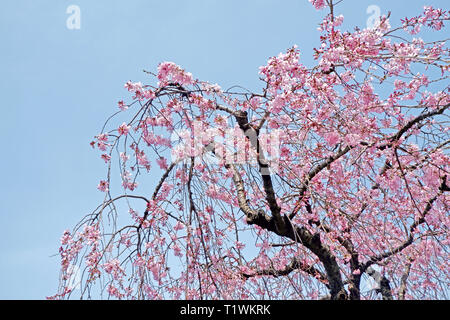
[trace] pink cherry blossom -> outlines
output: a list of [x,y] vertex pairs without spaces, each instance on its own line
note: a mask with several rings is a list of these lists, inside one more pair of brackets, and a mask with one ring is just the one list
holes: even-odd
[[164,170],[166,170],[168,167],[167,160],[164,158],[162,157],[156,160],[156,161],[160,168]]
[[325,0],[309,0],[309,2],[313,4],[316,9],[319,10],[325,7]]
[[118,103],[119,109],[123,111],[127,109],[128,109],[128,105],[127,105],[122,101],[124,100],[120,100]]
[[339,134],[336,132],[331,132],[327,134],[326,134],[325,138],[328,145],[332,146],[339,142],[340,138]]
[[126,123],[122,123],[124,124],[120,125],[118,129],[119,135],[127,135],[130,129],[130,125],[129,127]]
[[107,192],[109,189],[109,182],[105,181],[106,180],[101,180],[97,187],[97,189],[103,192]]
[[110,155],[106,154],[102,154],[101,157],[105,162],[106,163],[110,161],[111,157]]
[[[66,230],[60,239],[61,285],[53,299],[66,299],[72,296],[69,284],[71,264],[85,270],[82,287],[93,295],[100,292],[117,299],[433,299],[444,299],[448,267],[448,213],[449,193],[448,114],[450,95],[447,87],[450,55],[447,43],[440,32],[450,18],[448,11],[427,6],[417,16],[395,21],[388,15],[380,17],[379,24],[373,28],[343,26],[340,1],[311,0],[313,7],[325,10],[318,24],[320,35],[311,57],[309,48],[294,45],[269,59],[254,73],[261,81],[260,89],[250,90],[237,85],[228,90],[216,84],[200,80],[173,62],[162,62],[144,77],[146,83],[127,81],[119,109],[135,106],[110,118],[91,144],[104,160],[106,176],[96,187],[104,193],[103,200],[70,231]],[[369,278],[376,282],[377,290],[364,290]]]

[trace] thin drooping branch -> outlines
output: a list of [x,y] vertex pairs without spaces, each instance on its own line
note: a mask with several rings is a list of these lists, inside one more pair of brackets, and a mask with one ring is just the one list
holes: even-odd
[[[200,231],[200,238],[206,262],[206,265],[209,265],[211,258],[208,251],[206,246],[205,241],[203,230],[197,209],[195,203],[193,196],[192,187],[193,174],[194,162],[194,158],[191,158],[191,162],[189,168],[187,185],[189,202],[189,223],[191,223],[192,217],[192,213],[194,213],[198,223],[198,228]],[[216,282],[211,272],[211,268],[206,268],[208,274],[220,297],[221,291]],[[202,292],[202,281],[199,275],[199,284],[200,292]]]
[[172,170],[176,165],[179,162],[172,162],[166,170],[157,185],[152,196],[152,200],[155,200],[158,193],[162,186],[162,185],[169,175]]
[[431,210],[433,204],[436,200],[442,193],[444,191],[440,190],[438,194],[429,200],[425,208],[418,219],[417,218],[411,226],[410,226],[408,239],[396,247],[381,254],[374,256],[370,257],[368,261],[363,265],[361,271],[364,272],[369,267],[373,264],[383,260],[398,253],[402,251],[413,243],[414,239],[414,232],[419,226],[425,222],[425,217],[427,213]]
[[[349,254],[353,256],[354,255],[358,256],[357,252],[356,252],[353,244],[352,241],[341,236],[337,236],[336,238],[341,245],[346,249]],[[331,233],[332,231],[333,230],[322,221],[314,220],[310,220],[308,221],[311,225],[315,225],[319,228],[327,233]],[[309,208],[308,211],[310,210],[310,206],[308,203],[305,207]],[[356,269],[358,268],[357,266]]]
[[[164,182],[167,178],[174,167],[176,166],[177,162],[172,162],[168,168],[167,168],[157,185],[152,196],[152,200],[155,200],[159,191],[161,188]],[[141,228],[143,223],[146,219],[149,213],[148,207],[144,213],[144,215],[141,222],[138,227],[138,232]],[[149,201],[146,202],[149,203]]]
[[353,147],[348,146],[334,155],[329,157],[324,161],[318,165],[313,168],[304,179],[304,180],[298,194],[298,199],[289,217],[292,220],[296,215],[301,207],[303,202],[304,196],[308,188],[310,181],[319,173],[325,168],[329,166],[333,162],[340,158],[350,151]]
[[[164,182],[167,178],[174,167],[176,166],[177,162],[172,162],[168,168],[166,170],[157,185],[152,196],[152,200],[155,200]],[[137,248],[138,252],[140,252],[141,242],[141,234],[142,226],[145,220],[147,219],[149,212],[148,204],[150,203],[146,198],[147,206],[144,212],[144,214],[137,228],[137,234],[138,238],[137,243]],[[169,214],[167,215],[169,215],[179,221],[181,221],[179,219]]]

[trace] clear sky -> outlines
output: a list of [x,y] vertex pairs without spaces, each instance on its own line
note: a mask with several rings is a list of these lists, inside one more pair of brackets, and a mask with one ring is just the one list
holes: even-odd
[[[102,200],[103,195],[95,189],[99,180],[104,177],[105,167],[97,152],[93,152],[89,143],[100,130],[107,117],[117,110],[117,100],[129,97],[122,85],[128,80],[145,82],[148,78],[141,69],[154,70],[160,61],[173,61],[191,72],[197,78],[219,84],[224,88],[237,84],[253,89],[259,88],[258,69],[270,57],[295,44],[301,49],[303,63],[312,65],[312,48],[318,44],[318,32],[316,28],[324,12],[318,12],[305,0],[200,0],[180,1],[142,0],[4,0],[0,13],[0,65],[1,147],[0,166],[2,170],[0,192],[0,299],[40,299],[55,293],[58,284],[59,256],[50,257],[57,253],[60,237],[64,229],[70,228],[84,215],[96,207]],[[425,4],[448,9],[447,0],[412,1],[408,0],[346,0],[335,10],[345,16],[345,26],[351,28],[356,25],[364,28],[369,15],[365,12],[369,5],[377,5],[383,14],[392,11],[391,24],[400,18],[417,15]],[[69,30],[65,24],[69,16],[65,11],[69,5],[78,5],[81,11],[80,30]]]

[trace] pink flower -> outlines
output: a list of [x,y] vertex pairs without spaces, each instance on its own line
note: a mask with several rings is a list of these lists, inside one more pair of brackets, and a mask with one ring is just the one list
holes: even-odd
[[124,152],[121,152],[120,155],[121,160],[125,163],[126,162],[129,160],[129,156]]
[[107,142],[108,140],[108,135],[105,133],[103,133],[101,134],[96,137],[98,141]]
[[144,152],[145,151],[141,151],[143,150],[136,152],[136,156],[138,161],[138,164],[143,166],[148,170],[150,170],[150,163],[147,157]]
[[160,168],[164,170],[166,170],[168,167],[167,162],[165,158],[162,157],[156,160],[156,161]]
[[123,296],[120,292],[115,286],[111,285],[109,285],[108,288],[108,292],[111,296],[115,296],[116,298],[121,299]]
[[[97,140],[97,145],[101,151],[105,151],[108,145],[107,143],[108,139],[108,135],[105,133],[99,134],[101,135],[96,136]],[[91,142],[91,146],[93,146],[92,144]]]
[[122,123],[124,124],[120,125],[118,129],[119,135],[127,135],[130,129],[130,125],[129,127],[126,123]]
[[284,97],[280,96],[276,96],[274,100],[272,102],[269,108],[269,111],[276,114],[280,113],[286,102],[285,101]]
[[129,189],[132,191],[136,188],[138,184],[136,182],[132,182],[132,177],[129,171],[125,170],[125,171],[122,176],[122,185],[124,188],[125,189]]
[[173,82],[178,83],[182,85],[189,85],[195,82],[194,81],[191,73],[187,72],[172,62],[162,62],[158,67],[158,78],[160,81],[160,86],[166,86],[169,82]]
[[313,4],[314,7],[318,10],[319,10],[325,7],[325,1],[323,0],[309,0],[310,3]]
[[124,270],[122,269],[120,261],[117,259],[113,259],[102,265],[102,266],[105,271],[110,274],[113,275],[114,279],[117,280],[121,279],[124,273]]
[[131,190],[131,191],[135,191],[133,190],[136,189],[138,185],[136,182],[132,182],[134,183],[129,183],[127,184],[127,188]]
[[128,91],[132,91],[133,89],[133,83],[131,81],[127,81],[125,85],[124,86]]
[[242,242],[236,241],[235,244],[235,248],[239,250],[244,249],[245,247],[245,246]]
[[330,132],[332,133],[328,133],[325,135],[325,139],[326,141],[329,146],[332,146],[339,142],[340,136],[337,132]]
[[127,248],[131,246],[132,244],[132,240],[131,242],[130,236],[127,232],[126,234],[122,234],[120,239],[120,243],[125,245]]
[[144,90],[143,96],[144,94],[144,98],[149,99],[154,99],[156,97],[155,93],[151,90],[146,90],[145,92]]
[[91,226],[86,225],[83,232],[86,238],[89,245],[96,244],[97,244],[100,238],[100,232],[98,226],[99,225],[95,225]]
[[259,97],[252,97],[249,101],[250,108],[253,110],[256,110],[258,107],[260,103],[260,101]]
[[98,186],[97,185],[97,189],[103,192],[107,192],[109,189],[109,182],[105,181],[106,180],[101,180]]
[[123,100],[122,100],[118,102],[118,107],[119,105],[120,110],[124,111],[124,110],[128,109],[128,105],[125,104]]
[[183,222],[182,224],[179,220],[174,227],[174,230],[177,231],[184,229],[184,227]]
[[345,135],[344,139],[345,143],[349,146],[353,146],[357,145],[360,141],[361,139],[359,135],[357,134],[351,134],[349,133]]
[[65,230],[62,237],[61,238],[61,244],[64,245],[68,244],[72,238],[71,234],[69,230]]
[[178,245],[178,244],[175,243],[173,247],[172,247],[174,251],[174,255],[180,257],[184,256],[183,255],[181,249]]
[[110,161],[111,158],[112,157],[107,154],[102,154],[101,157],[105,162],[106,163]]

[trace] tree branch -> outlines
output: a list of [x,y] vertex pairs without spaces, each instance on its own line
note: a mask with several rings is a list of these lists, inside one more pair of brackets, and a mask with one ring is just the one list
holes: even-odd
[[348,146],[342,150],[338,152],[334,155],[329,157],[324,161],[320,164],[314,167],[305,178],[300,189],[298,196],[299,198],[296,203],[293,210],[289,216],[290,219],[292,220],[298,212],[302,205],[302,201],[309,185],[310,181],[319,173],[325,168],[329,166],[333,162],[341,157],[351,150],[353,147]]
[[398,140],[399,140],[402,135],[416,124],[425,119],[436,115],[441,114],[450,106],[450,102],[449,104],[443,106],[442,108],[422,114],[415,118],[411,120],[404,126],[393,136],[389,139],[392,142]]
[[378,286],[379,287],[375,290],[379,293],[381,293],[383,300],[393,300],[392,293],[390,285],[390,281],[383,275],[379,272],[370,267],[369,269],[368,267],[367,273],[374,279]]
[[277,270],[273,267],[268,269],[259,270],[254,273],[250,274],[242,274],[246,278],[263,275],[269,275],[274,277],[285,276],[296,270],[300,270],[314,277],[326,286],[329,287],[326,275],[321,272],[312,266],[306,265],[308,264],[303,263],[296,258],[293,258],[289,264],[285,268],[281,270]]
[[413,260],[410,260],[406,265],[405,270],[401,278],[401,282],[398,295],[399,300],[404,300],[405,298],[406,289],[407,283],[407,279],[408,279],[412,264]]
[[261,150],[259,139],[259,130],[257,130],[250,125],[248,121],[248,116],[247,112],[243,111],[236,111],[235,116],[236,120],[240,128],[244,133],[246,137],[250,142],[251,145],[255,150],[257,154],[257,160],[259,168],[263,182],[263,188],[266,196],[266,200],[269,206],[271,212],[274,218],[278,228],[283,228],[283,223],[282,218],[280,214],[281,210],[280,206],[278,205],[274,189],[267,162],[265,158],[263,150]]
[[227,167],[233,170],[233,180],[236,186],[239,206],[246,215],[246,220],[249,225],[256,225],[264,229],[275,233],[280,236],[286,237],[298,243],[302,244],[317,256],[324,266],[330,288],[330,292],[332,299],[345,299],[347,296],[340,273],[340,269],[334,256],[326,245],[321,242],[320,238],[320,234],[311,234],[305,227],[301,227],[293,224],[286,215],[282,219],[283,224],[281,228],[277,226],[274,217],[268,216],[263,210],[255,211],[248,206],[243,182],[239,173],[234,165],[228,165]]
[[400,252],[409,246],[413,243],[414,239],[413,233],[419,226],[425,222],[425,217],[427,213],[431,210],[433,204],[436,200],[442,193],[441,189],[440,192],[435,196],[428,201],[426,206],[419,219],[418,219],[410,226],[409,235],[408,239],[401,244],[395,248],[385,252],[379,255],[370,257],[370,258],[362,267],[361,272],[364,272],[369,267],[373,264]]

